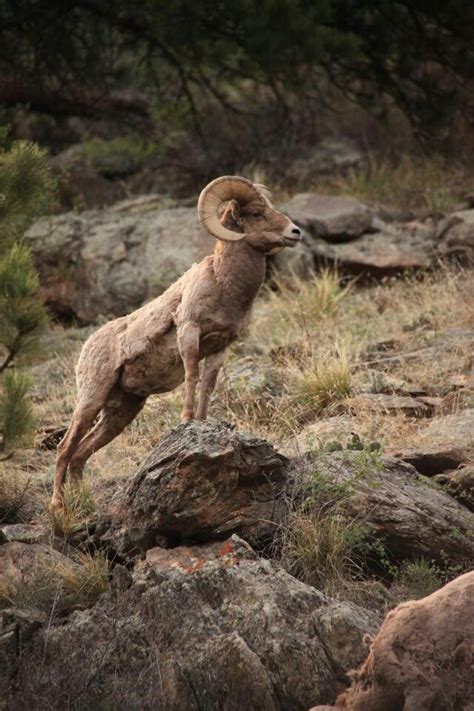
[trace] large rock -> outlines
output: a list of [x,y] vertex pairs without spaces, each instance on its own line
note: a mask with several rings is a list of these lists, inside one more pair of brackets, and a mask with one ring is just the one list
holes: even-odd
[[443,256],[454,259],[467,266],[474,266],[474,209],[455,212],[439,225],[438,232],[439,243],[438,246],[439,253]]
[[141,305],[144,301],[160,294],[191,265],[214,251],[215,240],[202,230],[199,225],[195,208],[171,208],[157,209],[153,203],[146,202],[137,212],[128,204],[100,211],[89,211],[42,218],[29,229],[25,238],[32,250],[40,276],[42,293],[47,303],[56,313],[75,317],[83,322],[89,322],[101,314],[107,316],[122,315]]
[[23,647],[42,626],[47,623],[48,615],[45,611],[32,608],[23,609],[16,607],[0,609],[0,706],[1,710],[8,708],[4,703],[8,693],[9,681],[15,674],[17,659],[21,654]]
[[[409,224],[388,226],[381,232],[366,233],[350,242],[338,244],[330,244],[324,239],[314,238],[309,245],[315,257],[316,262],[324,265],[335,266],[348,272],[356,274],[370,274],[376,276],[391,274],[413,269],[428,268],[433,265],[435,255],[434,246],[434,230],[430,226],[426,226],[420,223],[407,223]],[[296,214],[295,221],[299,222]]]
[[450,469],[455,469],[460,465],[474,462],[474,409],[466,409],[457,413],[435,418],[430,422],[428,426],[416,434],[416,439],[410,446],[393,452],[396,456],[413,465],[421,473],[427,476],[434,476]]
[[433,479],[440,484],[445,486],[448,491],[472,511],[474,511],[474,465],[463,466],[453,470],[445,471],[436,475]]
[[284,511],[278,496],[285,480],[287,461],[283,455],[278,454],[268,442],[251,435],[237,432],[230,424],[195,421],[180,425],[166,434],[141,466],[124,492],[118,495],[111,507],[112,526],[102,539],[122,554],[132,555],[153,546],[164,537],[175,543],[184,540],[209,540],[218,539],[235,532],[253,543],[259,543],[271,537]]
[[381,457],[365,451],[345,451],[317,455],[316,461],[312,456],[295,471],[297,490],[306,495],[315,491],[314,470],[321,477],[341,488],[341,496],[349,516],[366,525],[384,540],[388,553],[398,557],[424,557],[441,561],[448,560],[454,564],[470,565],[474,559],[474,514],[428,479],[418,474],[413,466],[391,457]]
[[332,709],[340,711],[446,711],[450,709],[470,711],[473,707],[474,682],[472,672],[472,663],[474,656],[474,617],[472,613],[474,590],[474,571],[459,577],[431,595],[420,600],[404,603],[388,614],[372,645],[369,655],[363,665],[354,673],[351,687],[338,698],[335,706],[316,706],[310,711],[328,711]]
[[112,588],[92,610],[73,614],[65,624],[48,628],[23,649],[10,698],[15,708],[56,709],[119,708],[127,711],[151,708],[161,711],[224,709],[228,711],[305,711],[311,704],[332,702],[345,680],[345,667],[360,663],[365,655],[363,640],[365,632],[374,633],[379,621],[360,607],[328,601],[320,592],[296,580],[268,560],[259,560],[235,537],[221,544],[221,555],[214,544],[193,549],[163,551],[158,560],[151,555],[133,576],[120,566],[112,582]]
[[335,196],[313,193],[302,193],[294,195],[282,208],[289,216],[314,237],[320,237],[329,242],[345,241],[357,237],[370,230],[372,225],[372,213],[369,207],[353,197],[345,196]]
[[11,541],[0,546],[0,607],[7,607],[11,604],[24,605],[29,607],[50,608],[58,592],[57,583],[58,576],[54,573],[57,566],[61,566],[63,570],[68,569],[72,572],[78,569],[78,565],[69,558],[53,548],[43,543],[26,543],[18,541]]

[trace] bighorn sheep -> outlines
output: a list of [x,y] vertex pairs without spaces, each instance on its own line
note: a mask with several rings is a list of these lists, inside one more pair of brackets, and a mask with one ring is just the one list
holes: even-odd
[[[62,495],[67,469],[73,482],[80,479],[86,462],[92,454],[114,439],[139,413],[150,394],[168,392],[185,381],[184,405],[181,416],[182,421],[206,418],[209,400],[226,350],[248,325],[252,305],[263,282],[265,274],[265,255],[276,253],[286,246],[294,246],[301,238],[300,229],[287,217],[272,206],[270,192],[264,187],[239,176],[223,176],[212,181],[201,193],[198,203],[199,220],[206,230],[218,240],[213,254],[192,267],[160,296],[127,316],[115,319],[98,329],[84,345],[76,369],[77,401],[68,430],[58,447],[51,507],[62,507]],[[194,404],[196,387],[199,380],[199,362],[203,358],[204,362],[198,406],[195,414]]]
[[473,708],[474,682],[473,670],[474,652],[474,617],[472,613],[474,594],[474,572],[472,571],[458,577],[425,598],[402,603],[388,614],[372,644],[368,656],[359,669],[348,674],[352,681],[351,686],[338,697],[334,705],[315,706],[309,711],[427,711],[468,710]]

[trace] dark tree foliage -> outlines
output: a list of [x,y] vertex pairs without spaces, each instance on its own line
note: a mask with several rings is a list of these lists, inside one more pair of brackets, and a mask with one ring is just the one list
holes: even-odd
[[27,104],[30,108],[58,114],[100,115],[107,111],[145,122],[149,119],[148,104],[124,89],[140,87],[150,95],[184,100],[198,120],[202,96],[207,94],[230,111],[240,111],[235,90],[245,82],[267,87],[284,106],[293,92],[313,92],[322,75],[359,103],[370,106],[383,95],[391,97],[421,134],[446,124],[458,112],[469,114],[473,109],[468,88],[474,69],[474,3],[459,0],[144,0],[0,0],[0,103],[7,105]]
[[6,131],[0,129],[0,458],[10,451],[15,442],[29,432],[33,422],[31,405],[26,395],[31,382],[25,374],[14,367],[37,349],[38,335],[48,321],[46,310],[38,294],[39,282],[28,247],[22,241],[23,233],[33,219],[53,206],[55,185],[46,162],[46,154],[33,143],[17,142],[7,147],[2,147],[2,142],[8,144]]

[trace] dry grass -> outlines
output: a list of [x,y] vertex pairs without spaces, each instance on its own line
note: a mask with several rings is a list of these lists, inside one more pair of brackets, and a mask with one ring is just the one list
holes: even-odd
[[52,548],[49,556],[45,555],[38,557],[32,570],[26,572],[22,584],[0,582],[0,607],[17,606],[23,608],[34,608],[54,614],[69,612],[75,609],[83,609],[92,605],[107,588],[109,577],[109,561],[101,554],[94,555],[77,552],[73,558],[60,558]]
[[[449,340],[445,334],[453,328],[464,329],[473,325],[473,286],[468,274],[441,267],[436,273],[399,280],[389,279],[370,288],[342,282],[337,274],[325,272],[305,282],[297,277],[281,283],[278,291],[266,291],[257,302],[249,334],[230,354],[210,409],[211,416],[234,421],[240,429],[253,431],[278,444],[299,432],[306,423],[343,412],[364,440],[376,440],[391,448],[404,445],[428,424],[426,419],[375,412],[361,404],[348,403],[347,394],[356,392],[380,373],[432,390],[446,385],[451,377],[469,371],[471,357],[465,341],[455,336]],[[174,393],[149,398],[145,409],[122,435],[92,457],[87,467],[85,481],[93,499],[101,497],[103,479],[129,477],[167,429],[178,424],[183,391],[179,387]],[[53,360],[43,364],[34,373],[35,414],[41,429],[66,424],[72,412],[75,396],[74,368],[84,335],[58,329],[54,337]],[[50,495],[55,453],[37,450],[19,450],[10,461],[3,463],[3,480],[14,489],[13,503],[21,492],[13,482],[31,478],[35,489],[42,488],[46,497]],[[244,356],[251,359],[256,377],[229,378]],[[59,530],[68,531],[77,525],[76,511],[68,521],[56,522]]]
[[466,189],[466,174],[462,167],[452,162],[448,162],[440,156],[416,158],[404,154],[398,162],[369,155],[366,168],[328,181],[321,181],[312,187],[330,193],[338,192],[353,195],[370,202],[381,203],[396,206],[404,210],[411,210],[417,213],[424,211],[430,214],[439,214],[455,208]]
[[62,605],[69,609],[90,607],[107,588],[109,580],[110,569],[109,562],[105,556],[99,553],[94,555],[79,552],[74,556],[75,567],[70,565],[63,561],[56,562],[52,571],[61,591]]
[[402,565],[391,589],[391,591],[396,598],[401,601],[426,597],[438,589],[443,585],[443,579],[439,570],[430,562],[422,558],[414,561],[405,561]]
[[351,389],[351,374],[348,354],[345,349],[337,346],[334,351],[321,356],[317,359],[313,357],[307,361],[302,362],[292,376],[290,372],[290,392],[289,401],[295,409],[300,407],[314,415],[319,415],[328,410],[334,412],[338,404],[350,395]]
[[87,482],[81,482],[80,484],[74,485],[67,483],[65,487],[63,497],[64,503],[64,507],[60,509],[48,509],[49,515],[53,530],[55,534],[67,538],[75,532],[84,528],[94,521],[96,513],[96,503]]
[[284,567],[293,575],[331,596],[335,596],[345,590],[350,580],[350,571],[354,571],[357,565],[353,554],[354,542],[362,529],[356,522],[348,521],[336,507],[332,506],[310,509],[306,506],[293,510],[280,537],[281,548],[279,556]]
[[28,500],[32,486],[32,481],[30,476],[23,472],[15,470],[2,462],[0,472],[0,524],[6,524],[16,522],[27,516]]

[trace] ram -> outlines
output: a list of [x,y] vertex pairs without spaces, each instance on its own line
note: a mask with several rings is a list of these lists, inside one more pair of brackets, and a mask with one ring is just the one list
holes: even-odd
[[[171,391],[184,381],[185,389],[181,420],[206,419],[209,400],[227,349],[248,326],[251,308],[265,277],[265,255],[276,253],[286,246],[295,246],[301,239],[300,229],[285,215],[274,208],[267,188],[240,176],[223,176],[212,181],[201,193],[198,203],[198,216],[203,227],[217,239],[214,253],[193,266],[161,295],[127,316],[115,319],[98,329],[84,345],[76,368],[77,400],[70,424],[57,452],[52,507],[61,507],[65,479],[68,471],[72,482],[79,480],[89,457],[116,437],[139,413],[149,395]],[[199,363],[204,359],[198,404],[195,409],[195,392],[200,378]]]

